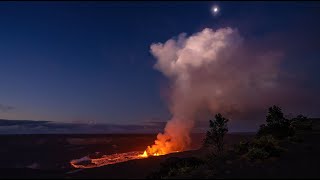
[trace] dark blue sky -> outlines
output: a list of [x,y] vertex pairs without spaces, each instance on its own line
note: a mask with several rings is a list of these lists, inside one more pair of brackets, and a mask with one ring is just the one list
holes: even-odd
[[[283,65],[287,72],[294,72],[301,77],[302,86],[312,89],[317,89],[320,85],[319,77],[320,39],[320,3],[289,2],[287,3],[245,2],[91,2],[0,2],[0,119],[21,119],[44,120],[63,122],[85,122],[93,120],[99,123],[135,124],[151,120],[166,121],[170,116],[161,91],[167,82],[166,78],[159,72],[152,68],[156,61],[150,53],[150,45],[155,42],[164,42],[170,38],[184,32],[190,35],[201,30],[206,27],[215,28],[230,26],[238,29],[240,33],[245,39],[274,48],[284,50],[289,61]],[[222,10],[216,18],[211,15],[210,9],[213,4],[218,4]],[[315,111],[310,111],[310,115],[320,115]]]

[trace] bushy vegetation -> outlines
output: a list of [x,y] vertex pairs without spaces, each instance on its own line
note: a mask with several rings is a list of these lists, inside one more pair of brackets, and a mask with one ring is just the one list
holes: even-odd
[[262,149],[268,153],[270,155],[267,157],[279,156],[282,151],[283,153],[284,149],[279,146],[279,141],[274,138],[273,136],[269,135],[267,136],[263,136],[257,139],[254,139],[252,143],[252,147],[254,148],[258,148]]
[[266,151],[264,150],[266,149],[258,148],[253,147],[252,149],[251,147],[246,155],[246,157],[252,160],[259,159],[265,159],[269,157],[271,155]]
[[276,139],[271,135],[267,135],[265,136],[257,137],[251,142],[240,142],[237,146],[236,144],[234,150],[238,155],[243,155],[249,159],[253,160],[256,159],[264,159],[275,156],[279,156],[282,151],[283,153],[284,149],[279,146],[279,141]]
[[204,163],[203,161],[199,159],[194,157],[188,158],[181,158],[173,157],[172,158],[168,158],[165,162],[161,163],[161,167],[159,172],[155,172],[151,174],[146,178],[151,179],[166,179],[178,176],[182,176],[189,173],[194,170],[198,167],[202,165]]
[[289,141],[292,142],[299,143],[304,141],[303,137],[300,135],[295,135],[293,136],[288,138]]
[[238,154],[244,154],[248,152],[249,150],[249,141],[240,141],[239,144],[235,144],[234,147],[234,151]]
[[215,119],[213,120],[209,120],[210,126],[210,130],[208,131],[204,140],[204,146],[207,147],[208,147],[213,150],[213,153],[216,157],[216,155],[221,155],[223,151],[224,145],[224,137],[225,135],[228,131],[227,123],[229,120],[224,117],[223,117],[220,113],[215,115]]
[[291,120],[291,125],[294,129],[298,131],[300,130],[304,131],[305,130],[312,130],[312,120],[309,120],[307,117],[300,114],[301,115],[299,115]]
[[279,142],[271,135],[266,135],[268,136],[262,136],[258,138],[255,138],[252,142],[252,146],[258,148],[262,148],[268,150],[268,151],[273,149],[274,147],[278,146]]

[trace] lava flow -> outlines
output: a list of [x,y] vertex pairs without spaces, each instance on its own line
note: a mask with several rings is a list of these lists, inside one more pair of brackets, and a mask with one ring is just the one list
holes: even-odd
[[107,165],[114,164],[131,160],[138,159],[147,158],[148,156],[139,152],[133,151],[135,152],[120,153],[108,155],[103,155],[102,157],[96,158],[91,158],[87,156],[83,157],[84,158],[77,159],[70,161],[70,164],[75,168],[93,168]]
[[91,158],[88,156],[83,157],[79,159],[75,159],[70,161],[70,164],[75,168],[92,168],[99,167],[107,165],[119,163],[127,161],[136,159],[140,159],[147,158],[151,156],[159,156],[164,154],[155,153],[151,155],[148,155],[146,150],[143,153],[135,151],[134,152],[120,153],[108,155],[103,155],[102,157],[96,158]]

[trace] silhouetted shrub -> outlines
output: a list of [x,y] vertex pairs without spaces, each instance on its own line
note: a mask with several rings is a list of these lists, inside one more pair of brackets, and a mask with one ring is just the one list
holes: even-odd
[[165,162],[161,164],[164,167],[169,167],[176,168],[188,166],[193,167],[197,166],[203,163],[203,161],[199,159],[194,157],[184,158],[179,158],[176,157],[172,158],[168,158]]
[[279,142],[271,135],[266,135],[268,136],[262,136],[258,138],[256,138],[250,143],[248,151],[249,152],[245,155],[250,159],[265,159],[269,157],[275,156],[279,156],[282,151],[283,153],[284,149],[279,146]]
[[304,140],[302,136],[299,135],[295,135],[291,137],[288,137],[288,140],[292,142],[303,142]]
[[262,125],[259,130],[257,134],[258,138],[259,137],[267,135],[272,135],[277,138],[282,139],[287,137],[292,136],[296,133],[295,132],[293,128],[289,126],[268,126]]
[[234,147],[234,151],[238,154],[244,154],[248,152],[250,145],[251,144],[247,141],[240,141],[239,144],[235,144]]
[[221,155],[222,151],[223,153],[224,143],[224,137],[225,135],[228,131],[227,123],[229,120],[225,118],[224,118],[220,113],[215,115],[215,120],[209,120],[210,126],[210,130],[208,131],[204,140],[204,146],[207,147],[212,148],[215,155]]
[[259,138],[254,139],[251,146],[255,148],[259,148],[263,149],[267,152],[268,152],[270,156],[278,156],[283,150],[279,145],[278,139],[277,141],[272,135],[268,135],[266,136],[262,136]]
[[185,175],[195,169],[194,167],[187,166],[183,166],[181,167],[175,168],[171,168],[169,171],[167,176],[164,177],[169,177],[180,176]]
[[307,117],[300,114],[301,115],[299,115],[291,120],[291,126],[296,130],[312,130],[312,120],[309,120]]
[[265,159],[269,157],[269,154],[265,149],[261,148],[257,148],[253,147],[252,149],[251,147],[246,155],[246,157],[252,160],[259,159]]
[[261,148],[269,149],[279,145],[278,144],[279,142],[271,135],[265,135],[267,136],[262,136],[258,138],[253,139],[252,144],[252,146],[256,147]]
[[156,172],[152,173],[148,176],[146,177],[149,179],[165,179],[176,176],[180,176],[188,173],[192,171],[204,163],[203,161],[199,159],[194,157],[186,158],[181,158],[173,157],[165,160],[165,162],[161,163],[161,167],[159,172]]

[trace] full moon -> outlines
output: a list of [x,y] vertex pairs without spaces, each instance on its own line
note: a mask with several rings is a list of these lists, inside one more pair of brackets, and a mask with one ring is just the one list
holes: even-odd
[[219,7],[215,5],[216,6],[212,6],[211,11],[213,15],[217,15],[219,11]]

